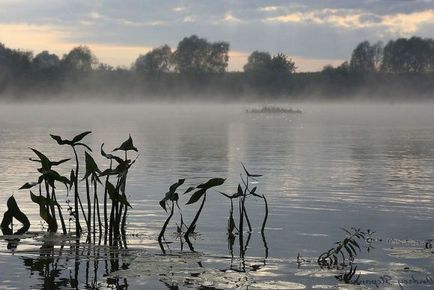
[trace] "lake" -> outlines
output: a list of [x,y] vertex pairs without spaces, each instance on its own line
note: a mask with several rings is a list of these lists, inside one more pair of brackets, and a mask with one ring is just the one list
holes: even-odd
[[[434,234],[434,104],[300,104],[303,114],[249,114],[244,111],[255,106],[206,104],[175,105],[143,104],[95,104],[21,105],[1,104],[0,112],[0,213],[6,212],[6,199],[13,194],[22,210],[32,222],[30,232],[21,238],[16,249],[9,249],[4,236],[0,241],[0,289],[66,289],[70,288],[171,289],[195,288],[200,289],[301,289],[305,288],[332,289],[345,284],[334,277],[344,272],[338,269],[321,269],[316,262],[319,255],[333,247],[347,235],[342,229],[359,228],[376,232],[369,240],[373,248],[363,240],[363,246],[354,260],[361,287],[402,287],[412,289],[432,287],[434,261],[431,241]],[[68,138],[87,130],[93,131],[84,141],[94,150],[96,160],[103,168],[109,164],[98,154],[102,142],[107,150],[116,147],[131,135],[140,153],[129,174],[127,188],[132,208],[129,212],[127,228],[127,249],[111,249],[103,245],[79,243],[68,237],[44,234],[38,207],[30,199],[28,190],[17,190],[23,183],[37,180],[36,164],[28,159],[34,155],[29,147],[36,148],[54,160],[73,157],[71,150],[65,146],[59,146],[48,134],[57,134]],[[229,193],[236,192],[243,169],[241,163],[251,172],[263,175],[254,185],[268,200],[269,214],[264,236],[260,233],[264,212],[262,199],[249,198],[247,208],[253,228],[244,258],[240,259],[238,241],[234,245],[233,258],[228,247],[227,224],[230,202],[214,190],[209,191],[205,206],[197,225],[198,234],[193,241],[195,252],[191,252],[176,236],[177,215],[167,229],[168,253],[163,255],[157,242],[158,233],[168,214],[158,205],[171,184],[182,178],[186,179],[183,189],[215,177],[228,178],[217,190]],[[185,220],[191,220],[198,205],[185,206],[187,195],[180,199]],[[59,172],[66,174],[74,167],[72,161],[61,165]],[[66,207],[64,190],[59,187],[57,195],[62,206]]]

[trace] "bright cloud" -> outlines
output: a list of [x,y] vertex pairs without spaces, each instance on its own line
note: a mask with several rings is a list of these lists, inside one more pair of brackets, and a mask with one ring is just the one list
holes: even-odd
[[349,29],[378,28],[385,28],[389,31],[395,34],[408,35],[416,32],[421,25],[428,24],[434,24],[434,10],[428,10],[403,14],[405,13],[400,13],[388,15],[378,15],[360,10],[340,9],[324,9],[302,13],[304,12],[295,12],[277,16],[265,18],[263,22],[274,23],[293,23],[304,24],[331,25],[336,27]]

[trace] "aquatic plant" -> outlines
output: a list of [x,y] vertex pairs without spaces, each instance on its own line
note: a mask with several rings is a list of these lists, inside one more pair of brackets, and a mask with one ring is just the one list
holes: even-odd
[[[267,200],[264,194],[261,195],[257,193],[257,187],[250,188],[250,184],[251,180],[257,181],[257,179],[263,175],[250,173],[242,162],[241,163],[244,173],[240,174],[243,186],[239,184],[235,193],[231,194],[227,194],[223,192],[218,192],[230,200],[231,206],[229,211],[228,226],[228,240],[230,249],[232,252],[232,246],[235,238],[234,231],[235,230],[239,237],[240,247],[240,251],[242,256],[247,248],[248,242],[252,231],[252,227],[246,207],[246,202],[248,197],[254,197],[262,199],[264,201],[265,213],[261,228],[261,233],[266,251],[268,256],[268,248],[265,237],[265,228],[268,217],[268,205]],[[238,227],[235,226],[234,211],[234,200],[238,200],[238,210],[239,216]],[[244,220],[248,228],[248,232],[249,236],[245,244],[244,241]]]
[[186,204],[188,205],[193,204],[200,200],[202,197],[202,202],[194,218],[188,227],[184,236],[188,241],[188,236],[194,232],[196,225],[197,222],[204,206],[206,199],[206,194],[209,189],[222,185],[225,181],[227,179],[219,178],[213,178],[204,183],[203,183],[199,185],[195,188],[190,188],[185,192],[187,193],[196,189],[196,191],[192,194],[190,198]]
[[[121,150],[124,151],[125,159],[107,153],[106,154],[101,145],[101,154],[105,157],[110,160],[110,167],[102,172],[101,172],[100,177],[106,176],[105,189],[105,199],[104,204],[105,220],[107,217],[107,203],[106,196],[108,195],[112,202],[109,223],[108,221],[109,244],[112,245],[114,241],[116,244],[121,232],[124,237],[126,235],[125,231],[127,212],[128,208],[131,208],[131,204],[128,201],[126,193],[126,186],[128,171],[130,167],[134,164],[138,156],[133,160],[128,159],[128,151],[138,151],[134,145],[131,136],[118,147],[113,150],[113,152]],[[110,176],[116,176],[116,185],[112,184],[109,180]],[[113,159],[117,162],[117,166],[113,168]]]
[[[19,235],[23,234],[28,231],[30,226],[30,222],[27,216],[22,212],[18,206],[16,201],[13,195],[7,200],[7,206],[8,210],[4,214],[0,227],[4,235]],[[14,233],[13,224],[13,217],[17,220],[22,223],[22,227]]]
[[347,261],[352,262],[357,254],[362,250],[357,240],[365,240],[366,233],[357,228],[352,227],[351,230],[343,229],[347,234],[347,236],[343,240],[336,242],[336,246],[323,253],[318,257],[317,262],[320,267],[334,268],[342,268],[346,266],[345,262]]
[[[41,168],[37,169],[40,175],[37,182],[28,182],[19,188],[19,190],[24,189],[29,189],[37,185],[39,188],[39,196],[35,195],[31,190],[30,193],[31,200],[39,205],[40,209],[40,215],[44,221],[48,224],[48,231],[53,232],[57,232],[58,224],[56,218],[56,212],[54,207],[56,206],[61,223],[63,233],[66,234],[66,228],[61,208],[57,201],[56,194],[56,189],[55,182],[61,182],[67,188],[71,181],[66,177],[61,175],[56,171],[52,169],[53,166],[57,166],[70,160],[71,159],[63,159],[59,161],[52,161],[45,155],[36,149],[30,148],[40,159],[34,159],[30,158],[31,161],[38,162],[41,164]],[[45,198],[42,194],[42,185],[45,189]]]
[[178,227],[178,232],[180,233],[182,232],[183,220],[181,211],[178,203],[179,197],[179,193],[176,192],[176,191],[180,185],[181,186],[185,181],[185,179],[179,179],[176,183],[172,184],[169,188],[169,190],[165,195],[163,199],[159,202],[160,206],[167,212],[168,208],[170,209],[170,212],[162,227],[158,237],[158,241],[163,252],[164,253],[165,251],[163,246],[162,245],[162,239],[164,238],[164,234],[169,223],[174,213],[175,204],[177,206],[180,212],[181,219],[181,223]]
[[[86,183],[86,189],[88,205],[88,235],[90,238],[90,233],[92,232],[95,242],[96,228],[96,217],[98,217],[98,223],[99,233],[101,236],[102,232],[101,216],[100,216],[97,184],[101,182],[98,176],[101,172],[92,156],[87,152],[85,152],[85,163],[86,167],[84,179]],[[90,226],[91,218],[91,212],[92,208],[91,203],[90,194],[89,177],[92,184],[94,192],[93,203],[93,232],[91,229],[91,224]]]
[[[74,188],[74,214],[76,229],[76,235],[80,235],[82,231],[80,224],[79,213],[78,208],[79,202],[81,206],[82,206],[79,194],[78,187],[79,165],[79,160],[76,148],[78,146],[84,147],[90,151],[92,151],[90,147],[85,144],[81,142],[83,138],[90,134],[92,131],[86,131],[79,134],[74,137],[70,140],[63,139],[60,136],[51,134],[49,135],[60,145],[66,145],[71,146],[75,157],[75,165],[76,163],[75,171],[71,171],[71,176],[72,178],[71,182]],[[89,225],[90,221],[85,222]]]
[[[137,161],[128,159],[127,151],[138,151],[134,145],[131,136],[112,152],[124,151],[125,159],[111,154],[106,154],[101,145],[101,155],[110,160],[110,167],[102,171],[90,153],[92,149],[81,140],[91,132],[86,131],[69,140],[65,140],[56,135],[49,135],[60,145],[68,145],[72,147],[75,158],[75,170],[72,168],[69,179],[59,173],[52,168],[65,163],[71,159],[63,159],[59,161],[51,161],[46,155],[35,149],[31,148],[38,158],[29,160],[42,164],[37,170],[40,174],[36,182],[27,182],[19,189],[30,189],[38,185],[39,194],[30,193],[31,200],[39,205],[41,218],[47,223],[49,232],[57,232],[58,226],[57,217],[60,221],[63,233],[67,233],[61,207],[56,198],[56,183],[62,183],[66,189],[66,197],[67,209],[70,215],[70,220],[75,219],[76,236],[81,236],[82,230],[79,215],[80,208],[87,228],[89,242],[92,236],[95,243],[97,233],[101,239],[104,227],[104,240],[107,244],[107,234],[109,233],[110,242],[118,240],[121,232],[125,235],[125,229],[127,214],[127,209],[132,205],[127,201],[126,184],[128,169]],[[86,149],[84,153],[85,161],[85,169],[81,181],[85,182],[87,205],[86,213],[79,192],[79,173],[80,167],[77,146],[82,146]],[[106,177],[104,185],[104,224],[101,219],[98,184],[102,184],[100,177]],[[110,224],[108,220],[108,196],[112,202],[112,209],[110,213]],[[74,205],[69,199],[69,193],[74,190]],[[117,178],[114,186],[109,180],[111,175]],[[113,166],[113,160],[117,162],[117,166]],[[42,194],[45,187],[45,195]]]

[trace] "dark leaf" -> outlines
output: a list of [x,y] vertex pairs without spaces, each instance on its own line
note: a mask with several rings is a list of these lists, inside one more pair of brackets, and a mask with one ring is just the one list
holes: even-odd
[[87,178],[91,175],[92,175],[96,176],[97,172],[99,175],[101,172],[92,156],[87,152],[85,152],[85,157],[86,171],[85,175],[83,179]]
[[110,159],[114,159],[119,163],[123,162],[123,159],[122,159],[117,156],[111,154],[107,154],[104,150],[103,148],[104,144],[104,142],[101,146],[101,155],[106,158],[112,160]]
[[70,160],[71,159],[63,159],[59,161],[52,161],[51,164],[52,166],[56,166],[66,162]]
[[167,199],[165,198],[163,199],[159,202],[159,203],[162,208],[167,212],[166,203]]
[[243,163],[241,163],[243,168],[245,172],[248,177],[261,177],[262,175],[257,174],[253,174],[249,173]]
[[88,131],[84,132],[75,136],[72,140],[72,143],[76,143],[80,141],[86,136],[91,133],[91,131]]
[[72,142],[68,140],[63,140],[60,136],[51,134],[49,135],[60,145],[72,145]]
[[261,198],[263,198],[263,196],[261,196],[255,193],[257,189],[257,187],[254,187],[250,192],[251,195]]
[[116,148],[112,151],[116,151],[120,150],[124,151],[128,151],[132,150],[138,152],[137,148],[133,145],[133,141],[131,137],[131,135],[129,135],[129,138],[125,141],[117,148]]
[[212,178],[205,183],[200,185],[196,187],[199,188],[207,190],[213,187],[221,185],[225,182],[226,179],[220,178]]
[[106,186],[110,199],[114,200],[115,199],[117,194],[117,190],[113,184],[111,182],[107,181],[106,184]]
[[26,183],[17,190],[20,190],[25,189],[29,189],[33,187],[38,184],[40,183],[37,182],[28,182]]
[[183,193],[185,194],[190,192],[196,188],[194,187],[190,187]]
[[178,182],[175,183],[170,186],[169,191],[171,193],[175,193],[176,189],[185,182],[185,179],[179,179]]
[[30,191],[31,200],[39,205],[41,218],[49,225],[49,228],[53,228],[57,227],[57,225],[56,221],[52,218],[47,209],[47,206],[56,205],[57,205],[57,202],[50,200],[43,196],[39,196],[35,195],[31,192]]
[[30,148],[39,158],[42,166],[42,170],[49,170],[51,167],[51,163],[49,159],[43,154],[37,150],[32,148]]
[[207,189],[201,188],[203,189],[200,189],[193,193],[188,202],[186,203],[187,205],[192,204],[196,202],[205,194],[206,190]]
[[240,184],[239,183],[237,190],[237,195],[240,196],[244,195],[244,193]]

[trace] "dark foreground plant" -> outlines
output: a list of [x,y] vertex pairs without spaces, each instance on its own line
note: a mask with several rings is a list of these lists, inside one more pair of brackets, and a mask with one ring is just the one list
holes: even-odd
[[[7,200],[7,206],[8,210],[4,214],[0,227],[4,235],[19,235],[24,233],[28,231],[30,224],[29,220],[26,215],[22,212],[18,206],[16,201],[13,195]],[[17,220],[22,223],[22,227],[14,233],[13,224],[13,217]]]
[[[28,182],[19,189],[30,189],[38,185],[39,194],[30,193],[31,200],[39,205],[41,218],[47,223],[49,232],[58,232],[58,217],[62,226],[63,234],[67,233],[61,206],[58,201],[56,195],[57,184],[63,184],[66,189],[66,197],[67,209],[70,215],[70,221],[75,219],[75,234],[80,237],[82,230],[79,213],[80,208],[85,222],[88,234],[88,242],[92,236],[95,243],[97,232],[100,236],[105,235],[104,241],[107,242],[108,232],[111,245],[113,240],[117,241],[121,233],[125,235],[127,209],[131,206],[127,199],[126,188],[128,170],[136,161],[128,159],[127,151],[138,151],[134,145],[131,136],[113,151],[124,151],[124,158],[110,154],[106,154],[101,145],[101,155],[110,160],[110,167],[102,172],[91,154],[91,148],[80,141],[91,132],[86,131],[69,140],[65,140],[56,135],[49,135],[60,145],[68,145],[72,147],[75,159],[75,167],[68,178],[60,174],[52,168],[65,163],[71,159],[63,159],[59,161],[53,161],[36,149],[31,149],[38,158],[29,160],[40,163],[41,167],[37,169],[40,174],[36,182]],[[85,148],[85,171],[81,180],[85,182],[87,206],[87,213],[80,198],[79,181],[80,169],[79,158],[76,147],[81,146]],[[98,184],[102,184],[100,177],[106,177],[104,185],[104,224],[101,219]],[[71,189],[74,193],[73,208],[68,197]],[[111,212],[108,213],[108,197],[112,200]],[[110,176],[115,176],[115,186],[109,181]],[[110,213],[110,222],[107,221]],[[113,161],[118,163],[114,166]]]
[[350,230],[342,229],[348,234],[343,240],[336,242],[336,246],[323,253],[318,257],[317,262],[320,267],[335,268],[339,269],[345,267],[347,261],[352,262],[357,254],[361,251],[361,248],[358,241],[365,240],[365,233],[358,228],[351,228]]
[[[223,192],[219,192],[230,200],[230,206],[228,222],[228,238],[229,248],[231,252],[235,238],[235,234],[238,234],[240,247],[240,253],[242,257],[247,249],[247,247],[251,236],[252,228],[246,206],[247,199],[250,197],[261,198],[264,202],[265,211],[261,229],[261,233],[266,251],[266,256],[268,256],[268,248],[265,237],[265,228],[268,217],[268,205],[267,200],[264,194],[261,195],[257,193],[257,187],[251,188],[251,180],[257,181],[257,179],[263,175],[257,174],[253,174],[248,171],[244,164],[242,164],[244,174],[240,174],[241,178],[242,184],[238,184],[237,191],[232,194],[227,194]],[[238,227],[236,227],[234,216],[234,201],[238,201],[238,212],[239,216]],[[244,232],[245,222],[248,228],[248,234],[246,242],[244,242]]]
[[[92,132],[87,131],[77,135],[70,140],[63,139],[59,136],[50,134],[51,137],[60,145],[67,145],[71,146],[74,154],[76,166],[75,171],[71,171],[71,182],[74,188],[74,214],[76,229],[76,235],[80,235],[82,231],[80,224],[78,206],[79,202],[82,208],[81,200],[79,196],[78,187],[79,165],[79,160],[76,148],[78,146],[84,147],[90,151],[92,151],[87,145],[81,142],[84,137],[85,137]],[[86,222],[89,230],[90,219],[88,219]]]
[[196,203],[198,201],[202,198],[202,202],[194,218],[188,227],[186,232],[184,236],[187,240],[189,235],[193,233],[196,227],[196,224],[198,220],[204,206],[206,199],[206,194],[209,189],[222,185],[225,181],[227,179],[219,178],[213,178],[204,183],[199,185],[195,188],[189,188],[185,193],[195,190],[192,194],[188,202],[186,203],[187,205]]

